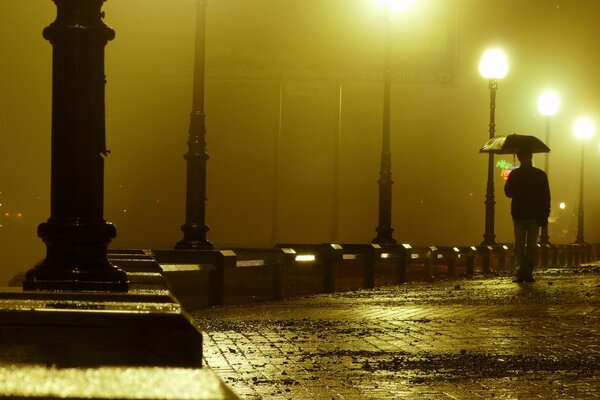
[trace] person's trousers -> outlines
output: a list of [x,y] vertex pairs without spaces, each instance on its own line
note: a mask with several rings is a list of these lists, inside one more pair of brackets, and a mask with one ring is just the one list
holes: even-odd
[[515,240],[514,249],[516,261],[518,267],[517,274],[518,277],[523,279],[532,277],[532,275],[536,260],[537,248],[537,242],[540,225],[539,219],[529,219],[527,220],[514,220],[514,230]]

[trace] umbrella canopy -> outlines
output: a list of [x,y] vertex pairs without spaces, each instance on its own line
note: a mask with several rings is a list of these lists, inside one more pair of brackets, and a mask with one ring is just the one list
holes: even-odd
[[522,150],[529,150],[533,153],[537,153],[550,152],[549,147],[538,138],[530,135],[510,134],[511,135],[496,136],[488,140],[479,151],[481,153],[508,154],[515,154]]

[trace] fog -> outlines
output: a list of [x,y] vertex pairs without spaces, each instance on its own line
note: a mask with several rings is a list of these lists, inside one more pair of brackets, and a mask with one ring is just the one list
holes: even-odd
[[[207,238],[220,248],[232,246],[270,246],[280,242],[370,242],[376,234],[382,123],[383,14],[372,0],[212,0],[207,9],[205,112],[207,116],[208,167],[206,220],[210,228]],[[537,98],[544,89],[554,89],[561,95],[561,108],[551,123],[550,179],[554,222],[550,224],[550,242],[571,244],[576,236],[581,144],[572,133],[572,122],[583,114],[600,123],[600,62],[598,51],[600,1],[591,0],[417,0],[412,9],[395,16],[393,23],[391,123],[394,236],[398,242],[419,245],[476,245],[483,241],[487,156],[477,152],[488,137],[489,85],[478,73],[479,58],[487,47],[502,47],[509,56],[510,71],[497,87],[496,134],[523,133],[545,138],[544,118],[537,113]],[[194,58],[195,0],[107,0],[105,22],[116,31],[116,38],[106,45],[106,138],[110,152],[105,165],[105,219],[118,227],[112,248],[170,248],[183,237],[180,228],[185,218],[185,155],[191,104]],[[51,47],[40,32],[55,19],[56,7],[50,0],[0,0],[0,166],[0,281],[5,282],[17,272],[27,270],[45,256],[45,245],[36,235],[37,224],[48,220],[50,201]],[[600,242],[598,169],[600,165],[600,131],[585,146],[585,240]],[[503,195],[501,171],[495,173],[497,242],[512,242],[510,203]],[[533,162],[543,169],[545,156],[536,154]],[[495,158],[514,162],[512,155]]]

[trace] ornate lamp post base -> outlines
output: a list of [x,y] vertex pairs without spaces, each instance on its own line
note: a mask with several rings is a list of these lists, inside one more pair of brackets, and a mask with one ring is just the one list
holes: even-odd
[[52,222],[41,223],[38,229],[38,234],[46,244],[47,250],[46,258],[32,269],[27,272],[23,286],[24,290],[42,290],[109,291],[126,292],[128,288],[128,280],[125,272],[117,268],[108,261],[107,254],[108,243],[116,234],[115,227],[109,223],[93,225],[85,225],[76,223],[63,225]]
[[184,238],[175,244],[174,248],[180,250],[215,250],[214,246],[211,242],[206,239],[206,234],[209,229],[206,225],[200,224],[201,225],[195,224],[188,225],[186,224],[181,227],[184,234]]
[[393,237],[392,235],[394,230],[392,227],[378,227],[377,229],[376,227],[377,235],[372,241],[372,243],[377,244],[389,244],[387,245],[397,244],[397,242]]

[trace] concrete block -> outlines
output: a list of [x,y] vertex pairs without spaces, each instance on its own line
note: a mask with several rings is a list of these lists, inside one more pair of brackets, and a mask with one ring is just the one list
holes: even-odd
[[132,399],[144,400],[149,399],[176,400],[184,399],[195,400],[233,400],[239,398],[217,376],[212,370],[205,368],[200,369],[153,367],[110,367],[88,368],[59,368],[15,364],[0,366],[0,397],[14,399],[28,399],[32,398],[45,399]]
[[0,357],[4,363],[21,363],[63,367],[132,366],[200,367],[202,363],[202,335],[200,330],[182,308],[166,290],[144,290],[126,293],[23,291],[19,288],[6,288],[0,292]]

